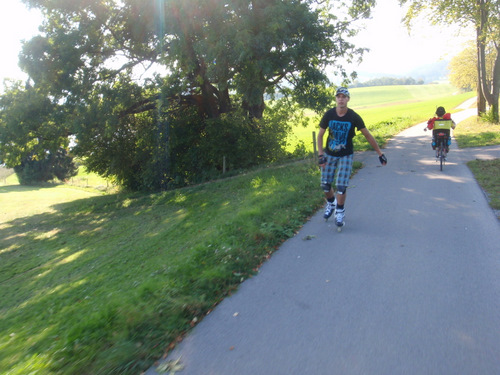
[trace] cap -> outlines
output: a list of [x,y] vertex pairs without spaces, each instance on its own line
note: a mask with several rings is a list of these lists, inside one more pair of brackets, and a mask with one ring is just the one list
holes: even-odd
[[344,87],[339,87],[341,88],[338,88],[336,92],[336,96],[340,94],[342,94],[348,97],[350,97],[350,95],[348,89]]

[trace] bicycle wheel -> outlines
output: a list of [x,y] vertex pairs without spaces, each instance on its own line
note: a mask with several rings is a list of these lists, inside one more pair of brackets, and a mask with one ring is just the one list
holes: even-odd
[[443,143],[441,143],[439,149],[440,168],[440,171],[444,170],[443,169],[444,160],[445,156],[445,149]]

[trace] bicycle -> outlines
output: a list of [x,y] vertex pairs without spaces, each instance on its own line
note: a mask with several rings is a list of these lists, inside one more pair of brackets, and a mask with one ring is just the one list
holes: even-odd
[[448,141],[448,136],[446,133],[440,132],[436,134],[436,156],[440,163],[440,171],[444,170],[443,169],[443,165],[445,164],[447,155]]
[[[454,123],[451,119],[439,119],[434,122],[433,136],[436,143],[436,159],[438,159],[440,163],[440,170],[442,171],[445,163],[448,151],[448,145],[450,134],[450,129],[455,128]],[[428,130],[427,126],[424,131]]]

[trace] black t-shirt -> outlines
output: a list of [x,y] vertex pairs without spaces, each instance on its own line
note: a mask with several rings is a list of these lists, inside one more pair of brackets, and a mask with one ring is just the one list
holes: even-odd
[[353,154],[354,151],[352,139],[356,134],[356,129],[359,130],[365,128],[364,121],[356,112],[349,108],[346,114],[341,117],[337,115],[336,108],[332,108],[325,113],[320,123],[320,127],[324,129],[328,129],[328,134],[326,144],[324,151],[329,155],[338,157]]

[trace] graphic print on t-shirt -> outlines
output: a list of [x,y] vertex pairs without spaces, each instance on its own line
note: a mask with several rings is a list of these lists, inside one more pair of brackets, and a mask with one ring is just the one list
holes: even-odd
[[351,128],[351,122],[346,122],[331,120],[329,123],[329,131],[328,146],[332,151],[337,152],[347,147],[347,142],[349,131]]

